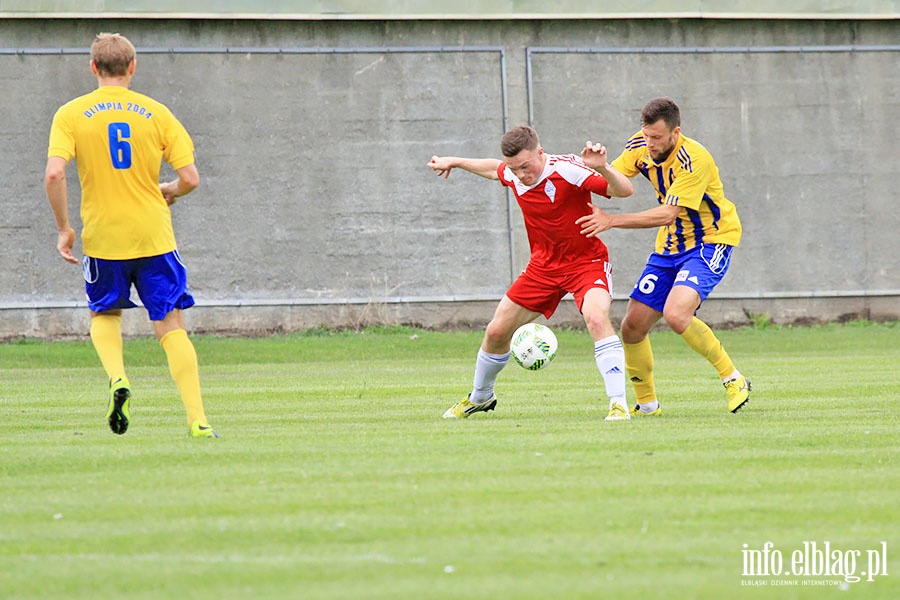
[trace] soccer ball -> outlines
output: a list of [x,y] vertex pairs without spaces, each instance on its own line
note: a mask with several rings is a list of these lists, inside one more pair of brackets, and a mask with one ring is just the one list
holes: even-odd
[[556,355],[558,348],[557,338],[549,327],[535,323],[529,323],[522,326],[515,331],[511,344],[511,354],[515,361],[523,368],[529,370],[537,370],[547,367]]

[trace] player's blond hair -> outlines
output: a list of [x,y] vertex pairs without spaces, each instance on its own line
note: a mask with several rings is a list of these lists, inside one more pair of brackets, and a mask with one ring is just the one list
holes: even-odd
[[517,126],[505,133],[501,139],[501,151],[504,157],[510,158],[515,156],[523,150],[534,151],[540,144],[538,135],[533,128],[526,126]]
[[117,33],[98,33],[91,47],[91,58],[101,76],[118,77],[127,75],[130,64],[135,60],[136,54],[135,48],[127,38]]

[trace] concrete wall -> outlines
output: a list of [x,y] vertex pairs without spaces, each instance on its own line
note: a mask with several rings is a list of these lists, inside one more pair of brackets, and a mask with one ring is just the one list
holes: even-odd
[[[683,132],[702,141],[717,159],[729,198],[738,205],[746,233],[731,271],[702,312],[713,323],[746,321],[749,314],[767,313],[776,321],[832,319],[847,315],[900,319],[900,268],[892,253],[900,226],[895,185],[900,165],[893,157],[892,125],[900,115],[898,22],[651,20],[603,21],[369,21],[365,22],[120,20],[0,20],[0,177],[4,191],[0,246],[6,268],[0,271],[0,337],[83,335],[88,329],[80,270],[60,260],[55,251],[55,229],[41,184],[50,119],[59,104],[94,87],[85,50],[98,30],[128,34],[140,51],[134,88],[168,104],[194,135],[202,187],[173,208],[176,232],[198,306],[187,313],[192,330],[249,332],[404,322],[434,326],[483,323],[528,255],[519,212],[499,185],[459,172],[444,182],[424,166],[432,154],[499,156],[497,141],[508,126],[533,122],[548,152],[577,152],[586,139],[601,141],[617,152],[638,126],[639,109],[651,96],[671,95],[683,106]],[[625,298],[652,246],[652,231],[615,231],[605,236],[613,258],[618,297]],[[637,210],[654,206],[650,185],[638,180],[633,199],[601,203],[611,210]],[[124,325],[129,333],[150,332],[143,310],[131,311]],[[74,165],[70,169],[71,212],[77,228],[78,185]],[[553,320],[578,322],[578,315],[569,302]]]
[[555,0],[552,4],[530,0],[373,0],[193,0],[187,2],[176,0],[15,0],[0,0],[0,18],[49,18],[72,17],[102,18],[257,19],[312,20],[361,20],[482,19],[527,20],[553,18],[559,19],[662,18],[763,18],[800,19],[815,18],[841,20],[895,18],[900,11],[898,0],[722,0],[645,0],[637,4],[631,0]]

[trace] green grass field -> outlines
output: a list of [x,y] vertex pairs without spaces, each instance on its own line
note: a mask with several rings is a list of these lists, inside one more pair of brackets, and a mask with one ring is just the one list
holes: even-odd
[[[153,339],[127,340],[126,359],[133,388],[132,426],[125,436],[114,436],[105,425],[105,376],[89,342],[27,342],[0,344],[0,509],[0,598],[384,599],[765,598],[900,598],[900,324],[855,323],[801,328],[766,327],[719,332],[732,357],[755,384],[750,405],[738,415],[727,414],[722,387],[711,367],[670,331],[652,334],[663,417],[609,423],[587,333],[559,330],[560,354],[548,370],[528,373],[512,364],[500,375],[498,410],[461,421],[444,421],[440,414],[469,390],[480,332],[435,332],[400,329],[360,333],[315,333],[264,339],[196,337],[207,411],[222,439],[191,441],[162,350]],[[847,557],[860,550],[854,573],[867,570],[867,551],[887,547],[887,575],[842,586],[807,584],[844,577],[744,576],[745,549],[761,550],[768,540],[783,557],[783,571],[804,542],[828,543]]]

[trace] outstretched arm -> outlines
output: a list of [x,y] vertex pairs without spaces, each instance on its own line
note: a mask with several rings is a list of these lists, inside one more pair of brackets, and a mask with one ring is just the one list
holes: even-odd
[[428,167],[434,170],[438,176],[443,176],[445,179],[449,177],[450,173],[453,168],[459,168],[487,179],[498,180],[497,170],[502,162],[498,159],[486,158],[479,159],[448,156],[444,157],[432,156],[431,161],[428,163]]
[[608,157],[607,149],[601,144],[587,141],[584,149],[582,150],[581,155],[585,165],[599,173],[607,180],[608,184],[607,192],[610,197],[627,197],[633,195],[633,186],[629,178],[615,170],[607,161]]
[[676,205],[661,205],[654,208],[636,213],[608,214],[604,212],[598,207],[592,204],[588,204],[593,214],[576,219],[576,224],[582,225],[581,234],[588,236],[594,236],[612,228],[634,229],[643,228],[650,228],[669,225],[674,222],[681,208]]

